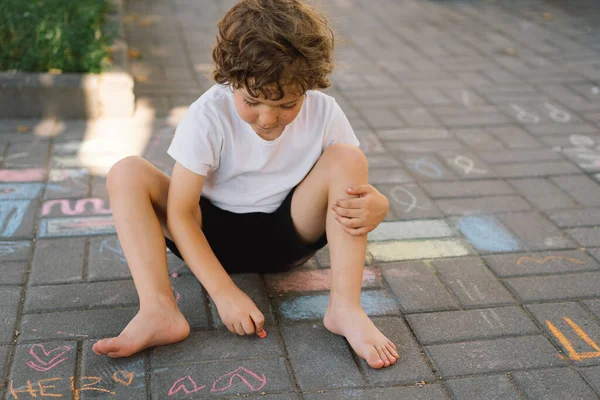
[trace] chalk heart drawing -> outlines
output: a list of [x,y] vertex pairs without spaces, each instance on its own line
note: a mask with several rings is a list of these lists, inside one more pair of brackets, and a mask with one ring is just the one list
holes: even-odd
[[114,381],[122,384],[127,387],[131,384],[136,373],[132,372],[126,373],[126,372],[122,370],[117,370],[113,375],[113,379]]
[[222,376],[214,382],[212,387],[211,392],[221,392],[227,390],[232,386],[234,378],[238,377],[243,383],[249,387],[251,391],[257,391],[261,389],[265,386],[267,379],[263,372],[262,378],[253,372],[243,367],[240,367],[235,370],[227,374]]
[[181,378],[174,383],[168,393],[169,397],[177,393],[181,390],[187,395],[197,392],[207,386],[205,385],[199,387],[195,381],[190,376],[186,376]]
[[47,352],[42,344],[35,344],[30,347],[29,353],[34,358],[25,364],[31,368],[38,371],[43,372],[50,370],[67,359],[66,357],[60,358],[71,350],[71,346],[60,346]]

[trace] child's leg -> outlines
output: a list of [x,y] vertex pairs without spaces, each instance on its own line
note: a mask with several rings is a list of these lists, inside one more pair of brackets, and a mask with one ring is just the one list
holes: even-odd
[[111,168],[107,178],[107,185],[117,233],[140,299],[140,310],[118,337],[99,341],[92,347],[96,353],[116,357],[128,356],[149,347],[181,341],[189,335],[189,324],[179,310],[173,295],[167,268],[164,234],[168,234],[165,222],[169,177],[140,157],[129,157],[120,161]]
[[336,200],[353,197],[346,194],[346,189],[355,185],[367,184],[368,180],[368,164],[366,158],[358,148],[349,145],[337,144],[328,148],[308,175],[296,188],[292,201],[291,211],[294,224],[302,240],[308,243],[316,242],[325,230],[330,248],[332,279],[329,306],[324,319],[325,327],[334,333],[345,336],[357,354],[366,360],[371,367],[380,368],[395,363],[398,357],[395,345],[384,336],[370,320],[360,305],[360,295],[366,249],[367,235],[353,236],[342,230],[340,225],[334,218],[333,206]]

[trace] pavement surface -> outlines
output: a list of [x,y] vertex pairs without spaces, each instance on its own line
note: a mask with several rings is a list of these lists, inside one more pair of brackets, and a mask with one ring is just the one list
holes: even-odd
[[231,6],[231,1],[185,0],[128,0],[125,20],[135,76],[138,112],[132,120],[68,121],[0,121],[0,335],[1,399],[62,398],[155,399],[204,398],[320,399],[598,399],[600,388],[600,2],[594,1],[327,0],[326,8],[342,40],[331,93],[338,99],[355,128],[370,162],[370,182],[389,197],[391,210],[386,222],[370,235],[362,301],[367,312],[400,349],[401,359],[394,367],[374,371],[352,353],[346,341],[324,330],[321,319],[327,303],[329,282],[328,250],[321,251],[303,267],[285,275],[238,275],[234,278],[267,315],[267,339],[240,338],[224,330],[206,293],[184,264],[168,253],[174,295],[193,328],[190,338],[180,344],[149,350],[129,359],[113,360],[92,354],[91,345],[99,338],[118,334],[137,311],[137,296],[114,230],[103,174],[118,158],[140,153],[168,173],[173,163],[165,152],[181,112],[212,83],[206,78],[217,20]]

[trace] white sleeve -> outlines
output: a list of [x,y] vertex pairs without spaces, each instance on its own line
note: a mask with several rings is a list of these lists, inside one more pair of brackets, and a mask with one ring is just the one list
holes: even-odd
[[337,102],[333,101],[333,109],[330,116],[330,119],[327,124],[325,130],[323,149],[325,149],[329,146],[335,143],[341,143],[350,144],[358,147],[360,143],[356,136],[352,127],[345,114]]
[[186,168],[195,173],[201,175],[206,176],[208,172],[214,171],[219,166],[222,143],[222,132],[215,118],[211,116],[208,112],[192,104],[184,114],[180,122],[177,127],[175,134],[167,152],[172,158]]

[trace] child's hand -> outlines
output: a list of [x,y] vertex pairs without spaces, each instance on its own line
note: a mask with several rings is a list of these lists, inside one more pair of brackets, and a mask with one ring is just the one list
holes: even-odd
[[219,294],[218,298],[213,298],[220,316],[224,324],[230,332],[240,335],[249,335],[256,334],[260,337],[264,337],[264,316],[260,311],[252,300],[242,291],[238,288],[234,287],[230,291]]
[[373,230],[384,220],[388,213],[389,205],[387,198],[372,186],[367,184],[348,189],[346,192],[351,195],[358,195],[358,198],[338,200],[333,207],[334,216],[338,222],[342,225],[342,229],[354,236],[364,235]]

